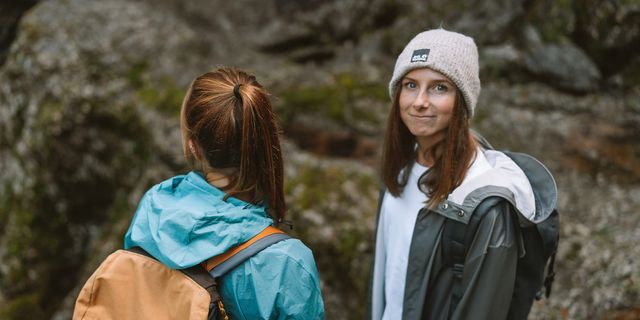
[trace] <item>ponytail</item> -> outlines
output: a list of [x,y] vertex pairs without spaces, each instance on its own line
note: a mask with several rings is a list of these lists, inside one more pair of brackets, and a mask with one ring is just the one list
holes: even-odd
[[250,85],[241,84],[235,87],[239,93],[238,98],[242,108],[242,134],[238,182],[249,182],[255,179],[257,183],[238,184],[238,186],[253,188],[256,195],[269,199],[268,205],[278,220],[283,219],[285,206],[283,188],[283,164],[279,139],[279,132],[270,102],[264,89],[256,81],[252,75]]
[[181,119],[185,155],[189,161],[187,142],[191,139],[197,142],[203,153],[203,171],[221,169],[234,172],[229,185],[225,189],[227,197],[239,194],[248,194],[253,196],[254,203],[267,205],[269,213],[278,221],[283,220],[286,208],[284,200],[283,181],[283,164],[279,138],[280,134],[267,92],[257,81],[255,77],[244,72],[233,68],[223,68],[214,72],[210,72],[197,78],[192,85],[182,106]]

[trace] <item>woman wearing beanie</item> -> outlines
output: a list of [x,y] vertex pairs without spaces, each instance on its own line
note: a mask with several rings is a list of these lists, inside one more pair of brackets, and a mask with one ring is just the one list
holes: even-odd
[[[407,45],[397,59],[389,87],[392,104],[386,129],[382,160],[382,186],[376,233],[374,262],[371,285],[371,319],[489,319],[493,320],[523,318],[509,308],[518,298],[514,297],[518,256],[524,254],[517,226],[529,224],[548,207],[541,206],[527,175],[510,156],[481,144],[469,127],[480,92],[478,52],[473,39],[458,33],[436,29],[419,33]],[[549,195],[555,197],[555,183],[546,169],[540,171]],[[524,308],[528,314],[533,297],[525,299]]]

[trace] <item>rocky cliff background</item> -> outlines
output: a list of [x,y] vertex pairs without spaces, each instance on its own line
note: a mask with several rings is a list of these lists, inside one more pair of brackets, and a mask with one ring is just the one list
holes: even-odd
[[545,163],[557,178],[562,226],[556,278],[552,298],[535,303],[530,319],[640,319],[640,307],[640,133],[640,3],[636,0],[442,0],[420,1],[368,0],[328,1],[308,0],[220,1],[136,0],[21,0],[0,2],[0,319],[68,319],[79,288],[103,258],[119,246],[139,198],[150,185],[188,169],[181,156],[177,109],[190,79],[218,65],[234,65],[253,72],[271,92],[285,134],[286,188],[294,234],[313,249],[321,274],[327,319],[362,319],[364,314],[379,180],[377,170],[381,136],[389,104],[386,87],[396,57],[406,42],[419,31],[440,26],[474,36],[480,49],[482,92],[473,126],[499,148],[530,153]]

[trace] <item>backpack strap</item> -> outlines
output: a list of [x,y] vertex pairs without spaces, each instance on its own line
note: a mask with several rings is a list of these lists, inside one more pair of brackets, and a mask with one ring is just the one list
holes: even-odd
[[492,196],[485,199],[476,207],[467,224],[451,219],[446,219],[443,231],[442,241],[443,251],[445,253],[444,262],[452,267],[453,274],[452,291],[452,299],[450,307],[450,315],[454,312],[463,295],[462,280],[466,255],[482,218],[489,210],[489,209],[504,199],[496,196]]
[[544,293],[542,289],[536,293],[536,300],[541,300],[543,296],[547,298],[550,296],[553,283],[556,275],[554,268],[559,240],[559,233],[558,229],[559,221],[559,215],[556,208],[554,210],[549,218],[537,226],[538,231],[542,239],[543,245],[544,255],[549,257],[549,261],[546,267],[546,271],[544,281]]
[[548,264],[546,273],[544,281],[544,292],[541,290],[538,291],[535,296],[536,300],[540,300],[544,297],[548,299],[551,293],[552,285],[555,279],[556,274],[554,268],[556,256],[557,251],[554,251],[551,256]]
[[274,227],[269,226],[261,232],[246,242],[229,250],[224,253],[217,256],[213,257],[202,263],[202,266],[215,278],[222,276],[248,259],[259,252],[273,244],[291,238],[289,235]]
[[[182,272],[201,286],[209,293],[211,300],[209,319],[215,319],[218,313],[223,319],[228,319],[217,288],[216,278],[223,275],[265,248],[277,242],[291,238],[289,235],[274,227],[269,226],[258,234],[244,243],[231,249],[200,264],[180,270]],[[158,260],[140,247],[133,247],[126,250]]]

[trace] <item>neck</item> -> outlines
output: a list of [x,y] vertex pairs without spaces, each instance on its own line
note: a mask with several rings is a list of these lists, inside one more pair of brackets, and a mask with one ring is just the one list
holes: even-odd
[[418,152],[416,161],[420,164],[427,167],[431,167],[435,164],[435,160],[432,155],[433,154],[432,149],[445,138],[446,131],[443,130],[433,135],[428,137],[416,137],[418,145]]
[[[226,193],[227,193],[230,187],[231,177],[233,170],[216,169],[215,171],[210,171],[205,174],[205,178],[208,183],[212,185]],[[239,199],[248,203],[253,203],[253,196],[248,192],[239,193],[233,194],[233,197]]]
[[226,174],[216,171],[210,171],[205,174],[205,178],[208,183],[224,191],[224,190],[228,188],[230,183],[230,178]]

